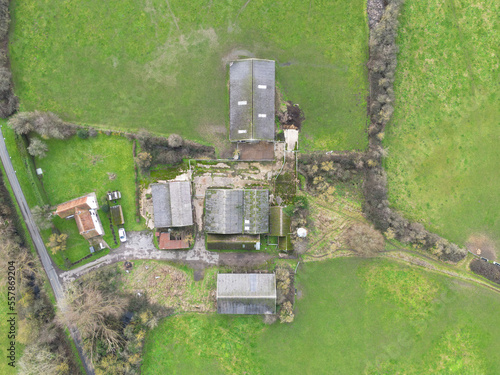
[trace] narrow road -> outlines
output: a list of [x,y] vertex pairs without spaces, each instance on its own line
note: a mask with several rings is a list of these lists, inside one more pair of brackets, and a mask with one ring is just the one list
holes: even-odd
[[[38,254],[48,278],[52,289],[53,289],[56,301],[62,300],[64,294],[63,287],[60,281],[55,267],[49,255],[39,232],[38,228],[35,223],[19,183],[17,176],[10,159],[6,146],[2,131],[0,125],[0,157],[5,169],[7,177],[10,183],[26,224],[36,250]],[[79,332],[75,329],[69,329],[83,363],[87,374],[94,374],[94,370],[87,360],[83,352]]]

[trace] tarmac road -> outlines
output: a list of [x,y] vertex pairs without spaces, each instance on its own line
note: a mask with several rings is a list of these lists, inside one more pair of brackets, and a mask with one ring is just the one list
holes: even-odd
[[[36,225],[21,188],[7,150],[4,137],[0,125],[0,158],[3,164],[9,181],[21,211],[36,250],[38,254],[55,295],[56,302],[63,298],[64,294],[63,286],[60,282],[58,275]],[[70,329],[71,335],[75,343],[85,368],[87,374],[94,374],[94,370],[84,355],[81,345],[79,332],[75,329]]]

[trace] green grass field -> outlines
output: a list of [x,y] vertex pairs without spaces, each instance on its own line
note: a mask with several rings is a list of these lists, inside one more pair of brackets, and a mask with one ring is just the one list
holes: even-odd
[[348,149],[364,149],[367,143],[364,131],[366,122],[367,73],[366,69],[368,33],[364,0],[327,2],[270,0],[236,1],[127,0],[97,1],[15,1],[11,3],[12,30],[9,44],[16,91],[24,110],[52,110],[67,120],[115,128],[135,130],[143,128],[162,134],[175,132],[195,140],[213,143],[218,139],[227,137],[228,109],[227,69],[224,62],[236,51],[245,50],[256,57],[274,59],[277,63],[277,80],[286,98],[300,104],[306,116],[302,146],[309,148]]
[[186,374],[197,373],[208,374],[235,373],[262,374],[396,374],[494,374],[500,372],[500,318],[498,314],[500,303],[498,294],[477,286],[387,260],[375,259],[344,258],[317,263],[307,263],[300,268],[297,276],[302,296],[296,303],[296,319],[290,326],[277,323],[271,326],[264,325],[260,317],[243,317],[193,314],[176,316],[167,319],[147,337],[142,374]]
[[387,128],[385,145],[389,150],[389,157],[386,161],[391,203],[410,218],[422,222],[431,230],[461,245],[474,233],[483,233],[500,243],[500,202],[498,191],[500,184],[498,143],[500,139],[500,100],[498,60],[500,37],[497,20],[500,9],[500,2],[491,0],[473,1],[458,0],[446,2],[427,0],[406,3],[402,12],[398,42],[400,50],[395,85],[396,103],[393,121]]
[[[43,190],[34,170],[35,166],[26,158],[22,158],[21,154],[24,150],[16,144],[14,132],[2,121],[2,130],[6,139],[6,144],[20,183],[28,203],[31,208],[37,205],[49,204],[53,206],[78,197],[91,192],[96,192],[101,205],[104,194],[109,190],[120,190],[123,198],[117,203],[122,205],[125,221],[125,230],[141,230],[145,228],[143,222],[137,223],[135,217],[135,197],[134,164],[132,152],[132,143],[126,139],[118,136],[108,136],[100,134],[98,137],[85,140],[76,137],[66,140],[45,140],[50,150],[45,159],[36,159],[36,166],[43,169]],[[61,232],[68,234],[67,249],[64,254],[72,263],[90,254],[88,241],[79,235],[76,224],[74,220],[65,220],[55,217],[54,223]],[[104,239],[110,246],[115,247],[112,234],[109,225],[108,215],[99,210],[99,214],[105,231]],[[62,254],[51,254],[58,267],[65,268]],[[105,255],[108,251],[97,252],[95,256],[78,265],[82,265],[98,257]],[[40,232],[47,243],[52,230],[47,230]],[[111,179],[108,173],[115,174],[115,178]],[[117,227],[115,231],[117,236]]]

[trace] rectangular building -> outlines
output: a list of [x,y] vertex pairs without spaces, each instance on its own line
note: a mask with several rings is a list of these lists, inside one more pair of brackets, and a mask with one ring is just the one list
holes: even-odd
[[207,189],[205,200],[205,229],[206,233],[221,234],[259,234],[268,233],[269,229],[269,191],[260,189]]
[[217,311],[221,314],[276,314],[276,281],[275,274],[251,274],[218,274],[217,279]]
[[230,96],[230,141],[274,141],[275,135],[275,62],[271,60],[248,59],[231,62],[230,67],[230,80],[229,84]]
[[191,187],[189,181],[170,181],[166,183],[151,184],[152,197],[153,201],[153,210],[154,224],[156,228],[175,227],[181,227],[193,225],[193,217],[191,199]]

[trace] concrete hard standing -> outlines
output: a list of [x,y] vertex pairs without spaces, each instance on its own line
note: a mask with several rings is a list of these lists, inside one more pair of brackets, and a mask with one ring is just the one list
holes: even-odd
[[[6,172],[7,177],[10,183],[26,224],[34,245],[48,278],[57,302],[64,297],[64,292],[53,263],[48,253],[31,213],[21,188],[7,150],[2,131],[0,130],[0,156]],[[90,363],[84,355],[79,337],[79,332],[75,329],[69,329],[83,363],[87,374],[94,374],[94,371]]]

